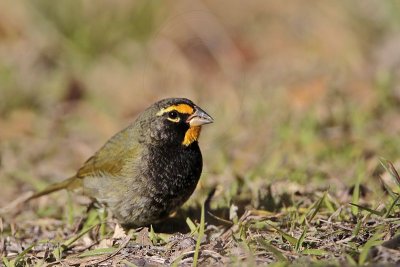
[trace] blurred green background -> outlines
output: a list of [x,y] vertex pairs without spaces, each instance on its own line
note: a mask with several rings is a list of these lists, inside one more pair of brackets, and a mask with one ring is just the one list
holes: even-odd
[[46,0],[24,1],[2,0],[0,4],[0,178],[1,185],[0,206],[24,192],[42,188],[45,184],[68,177],[112,135],[132,121],[141,110],[164,97],[188,97],[216,118],[214,124],[204,127],[200,141],[205,163],[203,177],[193,201],[197,201],[204,189],[219,185],[234,195],[239,181],[255,195],[260,187],[271,183],[289,193],[294,185],[307,185],[310,190],[316,187],[346,188],[361,178],[370,189],[380,184],[374,178],[379,170],[379,157],[385,157],[399,166],[400,154],[400,15],[400,2],[371,0],[347,1],[244,1],[140,1],[120,0],[50,1]]

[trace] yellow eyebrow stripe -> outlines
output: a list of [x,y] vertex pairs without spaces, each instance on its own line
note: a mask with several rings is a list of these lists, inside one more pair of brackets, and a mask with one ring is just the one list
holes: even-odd
[[176,111],[182,114],[193,114],[194,110],[190,105],[186,104],[180,104],[176,105],[172,105],[159,111],[157,114],[159,116],[160,116],[168,112],[172,111]]

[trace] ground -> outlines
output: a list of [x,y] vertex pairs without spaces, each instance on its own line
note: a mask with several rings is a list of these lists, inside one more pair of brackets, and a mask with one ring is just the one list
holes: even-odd
[[[0,253],[4,266],[96,265],[101,266],[250,266],[263,265],[282,266],[293,265],[338,266],[369,265],[400,262],[399,214],[400,168],[400,26],[398,1],[298,1],[285,5],[276,1],[253,1],[245,5],[240,1],[180,1],[170,2],[117,0],[60,1],[56,6],[48,0],[18,2],[7,0],[0,3],[0,231]],[[88,209],[89,201],[78,193],[62,191],[21,205],[21,199],[49,184],[70,176],[109,138],[132,121],[140,111],[159,99],[174,96],[190,98],[215,118],[215,123],[204,127],[200,139],[204,162],[203,173],[195,193],[178,212],[160,224],[126,231],[117,226],[113,217],[104,210]]]

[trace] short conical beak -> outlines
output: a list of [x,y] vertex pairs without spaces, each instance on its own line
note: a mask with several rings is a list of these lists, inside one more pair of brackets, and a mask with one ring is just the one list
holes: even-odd
[[205,112],[205,111],[200,108],[196,106],[195,109],[195,113],[194,113],[188,118],[186,122],[190,124],[190,126],[200,126],[206,124],[212,123],[214,121],[212,117]]

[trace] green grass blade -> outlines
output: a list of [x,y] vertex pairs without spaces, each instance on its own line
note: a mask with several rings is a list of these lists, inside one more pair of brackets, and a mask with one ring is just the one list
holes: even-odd
[[331,199],[331,196],[327,193],[324,199],[324,203],[328,210],[332,213],[334,213],[337,209],[337,208],[335,204]]
[[92,229],[96,226],[98,225],[94,225],[90,227],[82,230],[79,234],[69,239],[65,242],[62,244],[67,247],[71,245],[78,240]]
[[104,239],[106,236],[106,228],[107,210],[105,208],[101,208],[97,210],[99,219],[100,221],[100,230],[99,228],[100,239]]
[[380,162],[383,167],[391,176],[394,179],[398,186],[400,186],[400,176],[396,169],[395,168],[392,162],[381,157]]
[[362,266],[366,263],[368,256],[370,250],[375,246],[380,245],[383,241],[382,239],[385,234],[383,233],[377,232],[379,233],[376,233],[362,246],[358,264],[361,266]]
[[295,249],[298,253],[301,249],[303,244],[308,228],[309,227],[305,226],[303,231],[300,237],[297,241],[295,245]]
[[270,224],[268,225],[270,226],[280,233],[284,239],[288,241],[292,246],[296,246],[296,245],[298,241],[299,240],[289,234]]
[[325,191],[322,197],[318,200],[314,206],[315,206],[313,211],[312,213],[308,219],[309,222],[313,221],[312,220],[316,215],[319,211],[322,206],[323,203],[325,198],[326,198],[327,192],[327,191]]
[[19,261],[21,261],[26,254],[37,244],[35,243],[32,244],[20,253],[18,255],[14,260],[15,265],[18,265]]
[[111,247],[109,248],[100,248],[88,251],[82,253],[77,257],[83,257],[96,256],[110,254],[114,253],[117,249],[118,248]]
[[[358,205],[360,202],[361,193],[360,189],[363,178],[366,176],[366,170],[367,168],[365,162],[361,161],[357,161],[355,173],[355,178],[354,176],[355,182],[353,186],[352,199],[351,203],[352,202]],[[359,212],[359,207],[353,205],[351,208],[352,215],[356,217]]]
[[379,178],[382,185],[387,193],[394,199],[397,199],[395,198],[399,195],[395,193],[385,182],[382,178]]
[[386,218],[388,218],[393,209],[396,205],[400,199],[400,194],[392,203],[388,210],[387,211],[385,215]]
[[383,216],[384,214],[384,212],[380,211],[378,211],[371,209],[367,207],[362,206],[355,203],[348,203],[351,205],[361,209],[369,212],[378,216]]
[[304,224],[306,220],[311,221],[316,215],[322,206],[323,203],[327,193],[327,191],[326,190],[321,198],[320,198],[316,201],[310,206],[308,207],[306,212],[300,218],[298,222],[303,225]]
[[281,251],[274,246],[269,242],[268,242],[262,238],[258,238],[257,241],[261,244],[262,244],[264,248],[274,254],[274,255],[278,261],[287,261],[287,259]]
[[357,262],[355,261],[351,255],[347,254],[345,254],[346,259],[348,264],[350,265],[348,266],[358,266]]
[[320,249],[304,249],[302,252],[302,254],[306,255],[310,255],[321,256],[329,254],[327,251]]
[[155,233],[152,224],[150,227],[149,238],[153,245],[157,245],[158,243],[161,239],[158,235],[158,234]]
[[187,224],[190,229],[192,235],[198,231],[198,228],[188,216],[186,219],[186,222]]
[[361,228],[362,222],[362,220],[358,220],[356,226],[353,231],[352,236],[355,237],[359,234]]
[[283,238],[287,240],[291,245],[295,246],[297,243],[298,241],[299,240],[295,238],[288,234],[283,232],[284,231],[278,231],[282,234]]
[[358,209],[359,206],[358,206],[360,194],[360,184],[358,180],[357,179],[356,185],[355,183],[354,188],[352,196],[352,205],[351,210],[353,215],[355,216],[357,215],[359,210]]
[[184,256],[185,255],[183,255],[179,256],[179,257],[175,259],[171,265],[171,267],[178,267],[180,262]]
[[98,225],[96,224],[89,227],[87,228],[83,228],[80,233],[73,237],[67,240],[57,248],[52,251],[52,253],[55,257],[57,259],[61,259],[62,254],[66,248],[67,248],[91,230],[96,226]]
[[198,260],[200,248],[201,242],[204,235],[205,227],[205,217],[204,206],[204,202],[202,205],[201,211],[201,215],[199,231],[195,249],[195,251],[193,259],[193,267],[196,267],[198,263]]
[[11,261],[11,262],[4,256],[2,257],[3,263],[6,267],[14,267],[15,265],[14,261]]

